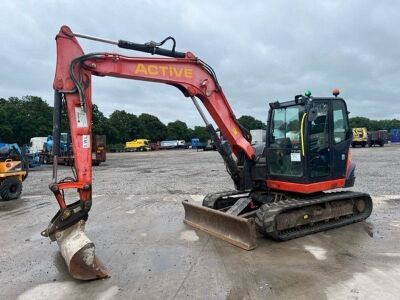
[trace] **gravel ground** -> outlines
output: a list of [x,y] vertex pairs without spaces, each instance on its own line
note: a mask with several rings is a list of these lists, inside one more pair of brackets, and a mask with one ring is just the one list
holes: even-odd
[[[51,166],[46,166],[31,172],[25,183],[21,199],[9,202],[0,202],[0,299],[168,299],[378,299],[398,299],[400,292],[400,217],[400,170],[399,165],[400,145],[390,145],[383,148],[353,148],[353,159],[357,164],[355,190],[370,193],[374,200],[374,210],[370,218],[364,222],[286,242],[280,243],[261,238],[257,249],[247,252],[195,230],[183,224],[183,208],[180,203],[184,199],[200,202],[204,194],[234,188],[217,152],[198,152],[191,150],[109,154],[107,162],[94,168],[93,205],[86,232],[96,245],[98,255],[112,274],[111,278],[99,281],[81,282],[71,279],[56,244],[40,236],[40,231],[44,229],[58,208],[55,200],[48,188],[51,177]],[[60,177],[69,173],[69,167],[61,167]],[[71,203],[75,199],[75,193],[69,193]]]

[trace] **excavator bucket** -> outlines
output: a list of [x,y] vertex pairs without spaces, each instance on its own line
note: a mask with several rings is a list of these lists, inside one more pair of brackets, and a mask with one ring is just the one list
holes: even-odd
[[72,226],[62,231],[57,232],[56,239],[63,257],[70,273],[75,279],[84,280],[91,280],[111,277],[101,262],[96,256],[94,243],[88,238],[84,231],[85,227],[85,221],[82,220]]
[[185,213],[184,223],[196,228],[204,231],[214,236],[241,248],[247,250],[251,250],[256,248],[256,226],[253,218],[245,218],[202,206],[196,205],[185,200],[182,203],[184,207]]

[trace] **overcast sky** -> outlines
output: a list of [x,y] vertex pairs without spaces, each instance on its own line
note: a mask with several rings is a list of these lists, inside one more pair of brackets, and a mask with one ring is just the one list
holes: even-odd
[[[55,36],[63,24],[69,25],[73,31],[117,40],[122,39],[138,42],[159,41],[170,35],[176,38],[178,51],[191,51],[213,67],[237,117],[246,114],[265,121],[267,116],[267,102],[289,100],[308,89],[316,96],[330,95],[332,88],[338,87],[348,104],[352,116],[364,116],[376,119],[385,118],[400,118],[400,1],[392,1],[259,1],[85,1],[79,0],[57,1],[34,1],[0,0],[0,97],[31,95],[40,96],[52,105],[52,83],[55,65]],[[138,115],[144,112],[156,115],[165,123],[179,119],[191,126],[203,124],[192,103],[173,87],[160,84],[110,78],[93,78],[93,100],[106,115],[119,108]],[[80,40],[84,52],[101,51],[110,51],[133,55],[137,54],[108,45]]]

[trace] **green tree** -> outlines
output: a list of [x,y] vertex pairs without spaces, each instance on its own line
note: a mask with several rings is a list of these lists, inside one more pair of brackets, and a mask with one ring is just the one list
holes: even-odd
[[12,141],[12,132],[13,134],[12,125],[9,121],[8,114],[9,107],[9,103],[6,99],[2,98],[0,98],[0,140],[1,142],[5,142]]
[[92,109],[92,130],[93,134],[103,135],[105,134],[106,135],[111,132],[108,132],[108,120],[100,110],[96,104],[93,104]]
[[187,130],[188,128],[185,122],[184,122],[177,120],[178,121],[168,123],[167,128],[167,139],[174,140],[183,140],[187,139]]
[[365,127],[370,131],[381,130],[388,130],[395,128],[400,128],[400,120],[395,119],[389,120],[372,120],[368,118],[364,117],[353,117],[349,119],[350,123],[350,127],[352,128],[356,128]]
[[149,139],[154,142],[159,141],[166,139],[167,133],[167,126],[164,125],[158,118],[154,116],[149,114],[144,113],[139,116],[139,122],[141,127],[143,131],[143,138]]
[[0,127],[1,129],[0,138],[6,142],[13,143],[15,142],[21,145],[29,143],[30,138],[36,136],[47,136],[52,130],[52,108],[44,101],[40,97],[30,96],[25,96],[20,99],[16,97],[11,97],[7,100],[1,98],[1,105],[0,114],[1,120]]
[[210,134],[209,136],[208,132],[204,126],[195,126],[193,131],[193,135],[192,138],[199,138],[200,141],[204,143],[208,141],[209,138],[210,140]]
[[190,128],[188,128],[186,132],[187,132],[187,136],[185,140],[187,141],[191,141],[192,138],[195,138],[194,129]]
[[266,126],[262,121],[258,120],[251,116],[243,115],[238,120],[239,123],[247,129],[249,130],[258,129],[265,129],[266,127]]
[[361,117],[353,117],[349,119],[350,127],[353,128],[360,128],[364,127],[369,128],[370,126],[370,120],[369,118]]
[[107,123],[110,128],[108,128],[108,133],[113,135],[106,137],[112,143],[124,143],[127,141],[138,138],[142,137],[142,130],[137,116],[133,114],[127,112],[123,110],[115,110],[110,116]]

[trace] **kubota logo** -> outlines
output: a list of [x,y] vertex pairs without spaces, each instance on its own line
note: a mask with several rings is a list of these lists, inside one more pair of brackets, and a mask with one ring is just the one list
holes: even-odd
[[135,72],[135,74],[152,75],[158,75],[172,77],[176,77],[178,78],[183,77],[188,78],[192,78],[193,74],[193,70],[189,68],[183,68],[164,65],[147,65],[139,63],[136,67]]

